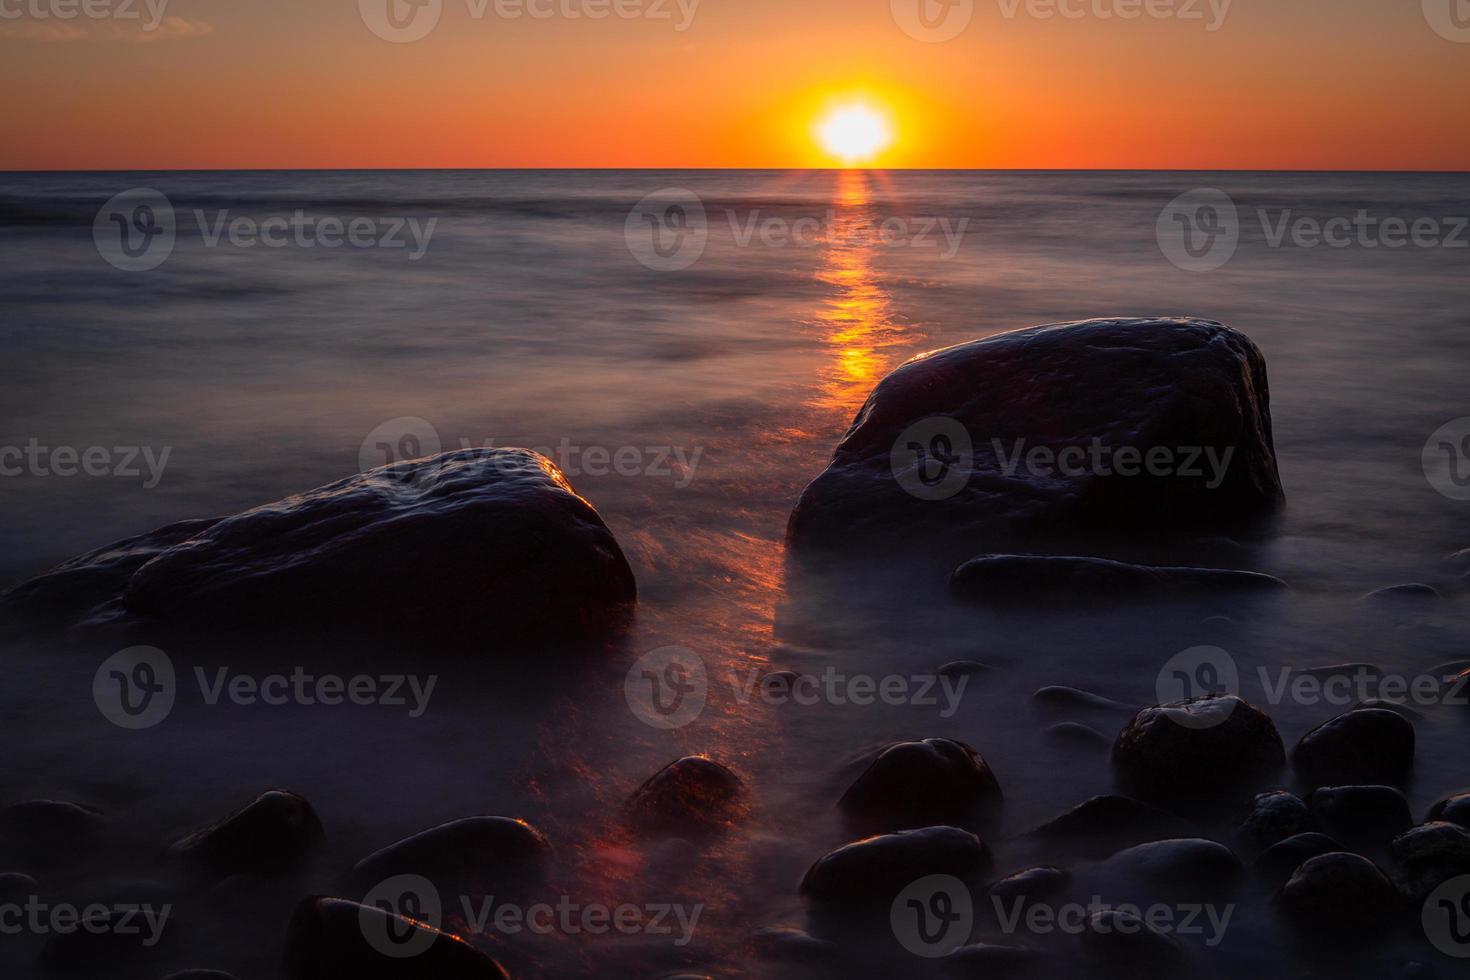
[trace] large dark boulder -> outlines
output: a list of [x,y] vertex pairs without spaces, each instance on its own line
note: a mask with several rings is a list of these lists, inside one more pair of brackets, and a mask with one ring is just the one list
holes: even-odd
[[1292,752],[1292,763],[1303,779],[1314,786],[1365,783],[1402,784],[1406,779],[1414,761],[1416,739],[1413,723],[1396,712],[1378,708],[1357,708],[1328,720],[1304,735]]
[[932,738],[921,741],[897,743],[885,749],[843,795],[837,806],[855,827],[865,833],[882,833],[940,825],[974,828],[1002,804],[1002,791],[992,770],[976,750],[964,743],[942,738]]
[[1118,734],[1113,751],[1113,762],[1121,784],[1145,800],[1230,797],[1254,788],[1284,767],[1285,749],[1275,725],[1265,713],[1234,695],[1212,695],[1144,709]]
[[323,980],[332,976],[357,980],[507,980],[508,974],[498,963],[467,942],[424,921],[405,918],[380,908],[370,908],[340,899],[310,897],[300,902],[289,924],[284,957],[284,971],[289,980]]
[[1427,814],[1425,822],[1443,821],[1457,824],[1463,827],[1470,828],[1470,792],[1459,792],[1446,797],[1436,802]]
[[[892,371],[871,394],[826,469],[803,493],[788,523],[790,541],[799,547],[835,547],[876,540],[968,547],[967,554],[1005,549],[1008,544],[1099,538],[1117,540],[1178,528],[1221,528],[1271,514],[1284,503],[1274,452],[1265,357],[1247,336],[1223,324],[1197,319],[1101,319],[1021,330],[922,355]],[[1212,469],[1205,455],[1185,461],[1186,447],[1198,447],[1229,463]],[[1150,450],[1175,450],[1172,465],[1147,460]],[[1093,446],[1101,447],[1107,465],[1094,464]],[[1088,456],[1079,463],[1074,446]]]
[[1248,814],[1237,833],[1240,839],[1257,849],[1266,849],[1291,837],[1320,831],[1320,824],[1305,802],[1287,791],[1279,789],[1257,795]]
[[1445,822],[1434,822],[1413,828],[1393,840],[1390,850],[1398,864],[1396,878],[1405,894],[1414,905],[1422,905],[1432,892],[1446,881],[1470,874],[1470,833],[1458,825]]
[[212,824],[190,834],[172,845],[169,852],[187,866],[208,877],[223,877],[240,873],[271,875],[291,873],[304,869],[312,857],[325,843],[325,833],[318,815],[307,799],[290,792],[273,790],[262,794],[248,805]]
[[8,594],[4,606],[57,606],[65,596],[101,599],[95,608],[73,610],[72,617],[96,622],[320,636],[382,643],[410,636],[419,650],[498,647],[516,639],[605,638],[624,625],[637,595],[633,575],[611,531],[550,460],[523,449],[469,449],[384,467],[227,518],[194,526],[176,525],[74,561]]
[[1255,861],[1254,870],[1273,891],[1282,885],[1305,863],[1315,857],[1343,851],[1342,844],[1320,833],[1310,832],[1290,837],[1266,849]]

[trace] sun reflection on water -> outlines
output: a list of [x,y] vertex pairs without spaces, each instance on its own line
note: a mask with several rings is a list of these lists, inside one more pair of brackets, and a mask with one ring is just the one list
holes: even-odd
[[836,288],[836,293],[826,301],[813,320],[834,356],[830,364],[823,370],[818,405],[851,413],[861,405],[874,385],[893,364],[893,348],[909,339],[907,331],[893,319],[891,295],[879,283],[873,262],[880,244],[877,213],[872,205],[872,177],[863,171],[842,171],[838,176],[834,216],[828,239],[825,263],[816,275],[819,280]]

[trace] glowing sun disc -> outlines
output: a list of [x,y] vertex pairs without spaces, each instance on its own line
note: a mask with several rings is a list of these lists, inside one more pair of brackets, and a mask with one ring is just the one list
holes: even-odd
[[859,105],[832,110],[818,125],[816,132],[818,141],[828,153],[848,164],[869,160],[888,147],[893,140],[888,122],[882,115],[870,108]]

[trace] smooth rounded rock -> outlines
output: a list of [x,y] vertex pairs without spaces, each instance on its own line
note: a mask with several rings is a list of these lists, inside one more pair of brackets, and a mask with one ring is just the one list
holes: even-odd
[[1399,894],[1383,872],[1369,860],[1356,854],[1339,852],[1311,858],[1301,865],[1283,887],[1279,897],[1282,912],[1292,924],[1312,932],[1345,935],[1380,932],[1392,924],[1402,908]]
[[991,860],[989,848],[972,832],[952,827],[930,827],[874,837],[848,844],[822,857],[809,868],[800,885],[800,892],[825,905],[888,910],[889,903],[907,886],[930,875],[950,875],[963,881],[972,880],[987,869]]
[[1253,847],[1265,849],[1294,836],[1319,831],[1321,827],[1319,821],[1304,801],[1283,789],[1256,795],[1250,812],[1240,827],[1239,836]]
[[1242,865],[1233,852],[1223,844],[1200,838],[1190,838],[1149,842],[1121,851],[1109,858],[1104,867],[1109,871],[1165,888],[1194,888],[1213,890],[1234,886],[1242,873]]
[[272,789],[243,808],[211,825],[196,831],[172,845],[169,852],[188,866],[207,876],[217,878],[239,873],[274,875],[302,870],[325,843],[325,834],[320,820],[310,803],[298,794]]
[[992,770],[976,750],[961,742],[939,737],[921,741],[896,743],[882,751],[839,800],[838,808],[862,833],[882,833],[940,825],[974,828],[999,808],[1004,796]]
[[1013,555],[990,555],[976,557],[959,566],[951,577],[950,588],[955,595],[973,602],[1040,605],[1059,603],[1113,603],[1129,599],[1193,598],[1281,591],[1288,587],[1281,579],[1255,572],[1213,568],[1145,566],[1092,557]]
[[1377,783],[1400,784],[1406,779],[1413,764],[1416,739],[1413,724],[1397,712],[1372,708],[1351,710],[1325,722],[1304,735],[1292,752],[1292,764],[1303,779],[1315,786]]
[[1414,825],[1408,801],[1400,791],[1393,787],[1366,785],[1356,786],[1323,787],[1313,791],[1308,803],[1330,835],[1345,842],[1367,844],[1386,843]]
[[384,847],[357,862],[349,876],[355,887],[367,891],[389,878],[414,874],[434,882],[474,885],[491,891],[541,878],[552,857],[552,847],[540,831],[523,820],[497,816],[478,816],[450,822],[424,831]]
[[1124,788],[1146,800],[1199,797],[1225,797],[1248,791],[1276,774],[1285,763],[1284,747],[1276,727],[1265,713],[1233,695],[1212,695],[1144,709],[1118,734],[1112,756],[1115,769]]
[[742,819],[749,811],[749,795],[741,778],[730,769],[710,759],[696,756],[683,758],[668,765],[648,779],[631,795],[626,805],[626,815],[633,826],[646,833],[700,836],[723,831]]
[[1438,801],[1432,806],[1425,819],[1426,823],[1440,821],[1454,823],[1470,829],[1470,791],[1450,795]]
[[1255,872],[1273,889],[1280,887],[1304,864],[1312,858],[1342,851],[1342,844],[1323,834],[1312,832],[1293,836],[1269,847],[1258,856],[1254,865]]

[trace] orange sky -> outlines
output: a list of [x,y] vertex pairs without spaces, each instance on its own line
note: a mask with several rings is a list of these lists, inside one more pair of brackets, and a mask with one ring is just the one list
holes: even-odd
[[[392,44],[369,31],[357,0],[132,0],[142,21],[38,18],[68,5],[125,0],[0,0],[0,79],[6,84],[0,169],[500,167],[774,167],[831,165],[811,136],[816,119],[832,102],[862,97],[890,114],[898,139],[875,164],[892,167],[989,168],[1470,169],[1470,44],[1437,34],[1419,0],[1233,0],[1219,17],[1222,0],[947,0],[925,0],[935,15],[972,13],[953,40],[930,44],[905,34],[893,9],[917,0],[421,0],[442,5],[434,29],[419,41]],[[1103,15],[1172,7],[1200,17]],[[149,5],[165,4],[158,30],[144,31]],[[1056,16],[1058,2],[1077,17]]]

